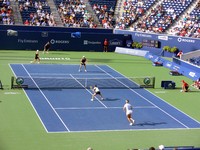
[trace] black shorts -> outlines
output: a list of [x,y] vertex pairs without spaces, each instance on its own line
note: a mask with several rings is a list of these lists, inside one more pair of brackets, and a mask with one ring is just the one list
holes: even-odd
[[39,56],[37,55],[35,55],[35,59],[39,59]]
[[101,95],[101,92],[99,91],[95,93],[98,95]]
[[82,63],[80,64],[85,66],[86,64],[82,62]]

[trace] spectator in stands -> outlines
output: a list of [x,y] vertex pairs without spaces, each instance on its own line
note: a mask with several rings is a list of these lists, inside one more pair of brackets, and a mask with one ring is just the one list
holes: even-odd
[[24,25],[29,25],[29,21],[27,19],[24,23]]
[[182,88],[181,92],[188,92],[189,90],[189,84],[187,83],[183,80],[181,81],[182,83]]

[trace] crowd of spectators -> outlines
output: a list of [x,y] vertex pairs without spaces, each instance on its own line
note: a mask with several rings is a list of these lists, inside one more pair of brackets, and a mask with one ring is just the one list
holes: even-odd
[[11,6],[10,7],[10,3],[9,0],[2,0],[4,1],[0,1],[0,24],[9,25],[13,25],[14,23],[13,10]]
[[59,14],[60,12],[61,20],[62,20],[65,27],[81,27],[96,28],[97,26],[94,22],[93,18],[92,17],[85,8],[86,8],[86,4],[81,0],[67,0],[63,1],[59,1],[58,10]]
[[115,24],[114,13],[113,7],[108,7],[105,3],[104,5],[100,5],[96,3],[94,3],[92,7],[100,22],[100,24],[101,24],[103,28],[108,29],[113,29]]
[[24,25],[37,26],[56,26],[55,20],[53,14],[51,12],[47,2],[45,1],[41,1],[23,0],[18,0],[19,2],[19,9],[22,15],[23,23]]
[[113,29],[115,24],[114,14],[114,10],[113,7],[115,7],[115,2],[111,1],[109,6],[105,3],[106,4],[102,4],[92,3],[91,1],[92,8],[95,14],[96,14],[99,21],[103,28],[108,29]]
[[[110,4],[101,2],[101,3],[91,0],[89,0],[93,10],[103,28],[108,29],[129,29],[133,31],[149,32],[156,33],[164,33],[177,19],[177,17],[183,12],[177,11],[179,6],[184,7],[183,11],[188,5],[191,0],[180,0],[182,1],[175,0],[171,1],[169,0],[165,0],[161,3],[155,7],[150,7],[154,4],[158,2],[157,0],[125,0],[123,4],[123,12],[121,17],[115,18],[114,15],[115,6],[117,1],[110,1],[109,0]],[[82,0],[54,0],[57,5],[58,11],[65,27],[79,27],[96,28],[98,24],[94,23],[94,19],[90,13],[86,9],[86,3]],[[56,26],[55,18],[51,12],[46,0],[18,0],[19,4],[19,9],[22,15],[23,23],[24,25],[41,26]],[[196,38],[200,38],[200,0],[194,10],[190,13],[188,13],[182,17],[182,19],[178,21],[176,26],[172,28],[169,32],[169,34],[180,36],[184,36]],[[2,0],[0,3],[1,12],[0,10],[0,24],[14,24],[13,10],[10,4],[9,0]],[[166,7],[165,4],[170,4]]]
[[199,16],[200,12],[200,1],[199,1],[191,13],[187,13],[187,14],[183,16],[182,20],[179,21],[176,26],[171,29],[169,34],[176,35],[176,36],[191,37],[196,38],[200,38],[200,14]]
[[123,4],[123,12],[121,17],[116,21],[117,23],[115,28],[120,29],[125,29],[129,28],[132,24],[145,14],[146,11],[154,4],[155,0],[125,0],[125,2]]
[[183,1],[173,0],[175,1],[164,0],[163,2],[158,5],[154,8],[152,8],[141,18],[140,18],[134,26],[130,26],[130,30],[137,31],[145,32],[160,33],[164,33],[177,19],[180,14],[184,12],[191,2],[191,0],[181,0]]
[[[158,26],[157,20],[161,18],[162,15],[163,17],[164,11],[164,10],[162,6],[163,5],[159,5],[155,8],[152,8],[149,12],[149,14],[146,14],[143,18],[138,21],[132,30],[138,31],[147,32],[162,33],[163,32],[163,28]],[[168,19],[167,17],[165,21],[169,21],[169,17]],[[160,20],[161,22],[162,24],[162,20]]]

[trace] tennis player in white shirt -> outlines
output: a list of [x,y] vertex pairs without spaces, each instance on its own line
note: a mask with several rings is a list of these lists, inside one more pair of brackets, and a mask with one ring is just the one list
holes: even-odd
[[94,94],[92,94],[92,98],[91,101],[93,101],[95,96],[98,95],[102,98],[100,99],[103,100],[103,97],[98,87],[97,86],[96,84],[93,88],[93,90]]
[[126,114],[127,119],[130,123],[131,127],[134,123],[134,120],[132,118],[133,108],[131,104],[130,105],[129,100],[126,100],[126,102],[123,108],[123,109]]

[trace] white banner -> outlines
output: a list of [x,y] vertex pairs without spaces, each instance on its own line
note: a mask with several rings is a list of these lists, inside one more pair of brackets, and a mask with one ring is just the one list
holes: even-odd
[[148,51],[135,49],[128,48],[116,47],[115,52],[118,53],[123,54],[127,54],[131,55],[140,56],[144,57]]

